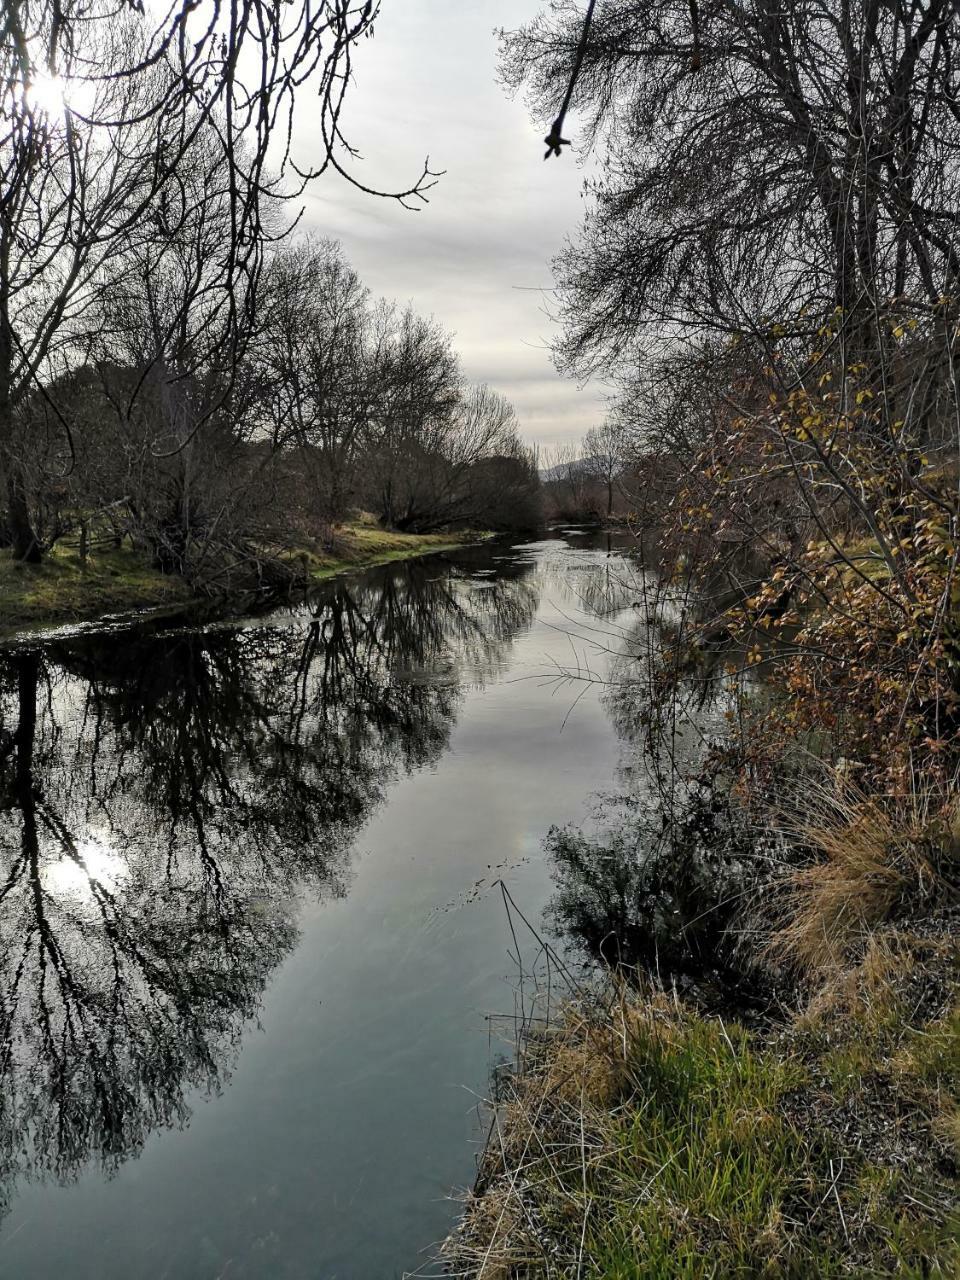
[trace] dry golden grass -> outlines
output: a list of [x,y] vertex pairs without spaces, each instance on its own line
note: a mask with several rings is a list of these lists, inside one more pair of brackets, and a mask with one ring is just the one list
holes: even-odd
[[[890,803],[885,798],[868,795],[839,776],[832,784],[811,786],[804,794],[804,818],[785,825],[785,835],[810,852],[814,860],[785,872],[765,890],[762,911],[766,921],[767,939],[762,953],[766,959],[820,982],[827,974],[838,975],[852,963],[859,965],[867,954],[870,937],[879,926],[896,917],[928,909],[937,898],[952,891],[950,880],[943,870],[956,859],[956,810],[927,795]],[[870,963],[882,966],[880,952],[875,952]]]

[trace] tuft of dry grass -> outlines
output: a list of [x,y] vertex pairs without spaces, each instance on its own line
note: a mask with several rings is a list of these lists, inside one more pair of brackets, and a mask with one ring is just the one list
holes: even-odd
[[939,802],[928,794],[894,802],[868,794],[838,775],[833,785],[812,785],[804,795],[804,819],[787,825],[784,834],[809,853],[809,862],[789,869],[765,888],[762,911],[767,923],[767,937],[763,952],[765,959],[818,982],[864,960],[871,935],[885,922],[929,912],[935,904],[955,897],[953,875],[957,866],[957,807]]

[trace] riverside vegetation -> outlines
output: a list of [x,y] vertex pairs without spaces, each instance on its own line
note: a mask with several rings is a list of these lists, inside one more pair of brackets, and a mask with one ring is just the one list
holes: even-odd
[[[101,340],[88,334],[76,349],[77,366],[25,393],[15,410],[16,458],[6,470],[19,498],[0,520],[0,601],[6,624],[74,616],[93,617],[110,609],[301,588],[339,566],[358,566],[461,542],[465,529],[523,530],[540,522],[539,480],[533,454],[520,443],[515,411],[500,394],[465,382],[450,336],[434,323],[370,298],[333,243],[312,242],[275,248],[256,286],[256,328],[228,371],[185,366],[153,347],[145,299],[123,299],[121,314],[100,317]],[[101,299],[104,306],[121,305],[124,284],[122,260]]]
[[[443,1247],[451,1274],[484,1276],[585,1275],[618,1277],[955,1275],[960,1264],[960,1106],[960,963],[952,876],[931,869],[943,833],[896,824],[860,796],[831,797],[823,827],[807,831],[809,862],[795,870],[766,877],[780,924],[758,929],[764,897],[749,890],[755,870],[744,877],[750,907],[735,912],[741,924],[753,914],[748,942],[719,930],[753,980],[750,1008],[729,989],[710,989],[718,971],[708,963],[690,980],[690,957],[658,972],[621,962],[600,985],[585,981],[544,1024],[534,1019],[522,1028],[514,1070],[499,1076],[493,1126],[462,1224]],[[649,896],[628,894],[623,909],[656,937]],[[657,881],[665,931],[677,925],[669,890]],[[633,844],[634,860],[653,856]]]
[[[955,108],[956,5],[696,5],[615,1],[595,8],[557,5],[503,41],[503,75],[547,121],[565,89],[603,155],[584,228],[557,261],[564,329],[558,357],[578,375],[600,369],[620,387],[610,421],[618,433],[617,508],[634,527],[649,577],[630,588],[642,629],[615,638],[625,657],[608,696],[638,745],[637,787],[618,817],[610,807],[597,832],[553,831],[548,841],[558,883],[552,923],[594,963],[562,1006],[523,1023],[513,1070],[498,1075],[491,1137],[461,1227],[444,1245],[449,1273],[470,1277],[951,1276],[960,1273],[960,650],[960,402],[956,372],[960,317],[956,221],[960,125]],[[578,474],[597,474],[597,446],[586,444]]]
[[[27,566],[0,551],[0,629],[101,618],[108,614],[183,606],[201,600],[187,577],[157,569],[143,552],[121,541],[119,548],[114,541],[81,557],[76,541],[65,537],[37,566]],[[356,519],[331,530],[323,545],[286,553],[292,576],[287,588],[303,590],[336,574],[380,565],[403,559],[450,550],[486,535],[463,532],[404,534],[383,529],[370,519]]]
[[[515,529],[537,525],[538,476],[511,405],[495,390],[467,382],[448,333],[438,322],[370,295],[335,242],[296,232],[305,189],[328,168],[353,182],[341,116],[355,46],[370,34],[376,7],[307,0],[278,10],[271,0],[249,0],[207,25],[188,4],[148,14],[140,4],[14,2],[0,25],[0,493],[0,544],[18,566],[50,565],[47,574],[3,575],[8,603],[28,613],[45,598],[74,605],[67,543],[84,567],[88,602],[176,597],[181,587],[160,582],[151,571],[185,581],[192,594],[213,597],[303,582],[312,557],[334,561],[358,535],[335,533],[354,509],[371,512],[386,531],[421,535],[471,527]],[[318,139],[310,157],[293,154],[294,96],[307,79],[319,98]],[[434,178],[426,169],[405,191],[368,193],[404,204],[421,203]]]

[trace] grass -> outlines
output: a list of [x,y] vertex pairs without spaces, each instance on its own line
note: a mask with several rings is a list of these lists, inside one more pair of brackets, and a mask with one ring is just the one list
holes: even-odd
[[[115,613],[189,603],[195,597],[188,583],[179,576],[164,574],[152,567],[146,555],[130,547],[91,550],[83,567],[76,547],[62,542],[37,567],[14,562],[8,550],[0,550],[0,633],[45,624],[94,619]],[[454,548],[483,535],[432,534],[428,535],[399,534],[360,522],[338,528],[331,553],[317,547],[288,554],[305,568],[309,580],[321,581],[340,573]]]
[[127,610],[156,607],[187,601],[192,597],[189,588],[182,579],[160,573],[151,567],[144,556],[128,547],[91,552],[84,567],[75,548],[59,544],[37,567],[13,561],[9,551],[0,549],[0,631],[43,623],[88,619]]
[[[846,1021],[763,1033],[702,1015],[661,992],[615,987],[604,1001],[573,1002],[549,1030],[528,1035],[517,1072],[509,1079],[482,1163],[478,1193],[469,1196],[461,1225],[443,1247],[449,1274],[485,1280],[577,1276],[624,1280],[724,1277],[956,1276],[960,1270],[957,1168],[949,1152],[957,1135],[958,1011],[954,1007],[919,1031],[877,1041],[848,1013]],[[838,1071],[848,1086],[841,1098],[834,1091]]]
[[783,868],[737,925],[770,977],[792,1001],[759,1027],[719,1019],[644,980],[631,987],[611,978],[600,994],[570,1001],[548,1029],[528,1032],[494,1113],[494,1126],[460,1227],[443,1246],[449,1273],[474,1280],[522,1280],[527,1277],[687,1280],[728,1277],[960,1277],[960,896],[957,801],[939,796],[871,797],[841,778],[834,787],[807,787],[804,818],[786,831],[805,853],[802,865]]
[[806,864],[790,869],[765,890],[766,912],[771,924],[765,956],[817,981],[842,970],[879,926],[897,914],[915,915],[952,896],[959,863],[956,832],[960,823],[956,802],[936,804],[930,796],[912,795],[892,803],[884,797],[869,795],[842,777],[831,786],[812,783],[804,789],[804,818],[788,827],[785,834],[811,855]]
[[476,532],[464,533],[406,534],[383,529],[368,522],[360,521],[337,528],[335,532],[333,551],[311,549],[294,553],[294,557],[304,564],[312,581],[321,581],[340,573],[363,567],[372,567],[418,556],[450,550],[487,536]]

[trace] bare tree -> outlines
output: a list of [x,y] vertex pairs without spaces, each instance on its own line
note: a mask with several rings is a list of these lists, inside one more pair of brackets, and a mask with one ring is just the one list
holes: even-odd
[[[106,267],[131,251],[161,255],[192,211],[182,175],[198,146],[205,148],[201,168],[215,171],[229,210],[225,237],[212,250],[206,284],[225,299],[228,322],[239,335],[248,330],[268,243],[284,231],[277,207],[300,194],[309,180],[332,168],[358,184],[346,164],[353,155],[344,137],[342,115],[355,46],[371,29],[377,6],[341,0],[301,0],[282,8],[267,0],[201,6],[182,0],[155,7],[117,5],[111,0],[9,0],[0,19],[0,91],[3,107],[0,134],[0,464],[6,476],[10,536],[16,557],[36,561],[42,550],[31,523],[16,419],[18,404],[56,368],[77,360]],[[311,163],[299,163],[289,150],[295,93],[309,86],[319,94],[321,150]],[[433,179],[426,168],[411,189],[392,194],[403,202],[422,200]],[[69,439],[69,416],[58,406],[62,429]]]
[[308,476],[315,495],[315,507],[325,520],[341,519],[354,491],[356,457],[367,439],[383,378],[383,350],[387,332],[382,310],[374,312],[367,291],[336,245],[326,241],[310,241],[281,251],[267,273],[264,322],[255,348],[269,392],[268,404],[274,448],[296,451],[297,463]]
[[751,665],[776,664],[790,693],[790,707],[756,715],[744,757],[778,759],[786,741],[811,736],[863,761],[863,776],[892,791],[954,779],[958,746],[958,620],[960,403],[957,374],[960,159],[960,4],[955,0],[766,3],[613,0],[588,8],[558,0],[543,18],[504,39],[504,74],[546,120],[568,100],[581,114],[587,143],[601,142],[608,162],[591,185],[592,206],[579,241],[558,262],[566,326],[559,360],[582,374],[601,367],[621,379],[634,454],[660,488],[649,522],[659,528],[661,563],[694,590],[699,638],[708,650],[734,644]]
[[395,370],[402,379],[388,391],[389,403],[378,433],[373,437],[367,462],[375,483],[374,495],[379,516],[387,523],[401,529],[422,532],[483,519],[494,512],[505,527],[512,527],[506,511],[512,494],[519,528],[534,523],[526,509],[539,484],[535,471],[519,439],[516,412],[506,399],[487,386],[464,387],[455,363],[448,366],[448,381],[433,383],[433,393],[419,403],[403,373],[406,361]]
[[606,514],[608,518],[613,514],[615,484],[622,467],[623,451],[623,433],[619,426],[609,418],[601,425],[590,429],[585,435],[582,450],[585,463],[590,471],[604,486],[606,494]]
[[582,237],[558,261],[567,328],[561,355],[582,371],[634,357],[639,332],[649,353],[684,335],[746,334],[767,343],[793,336],[806,345],[836,306],[846,316],[845,341],[859,349],[886,340],[876,315],[888,299],[908,294],[928,307],[954,290],[960,263],[956,247],[959,143],[956,46],[960,28],[960,6],[953,0],[925,3],[803,0],[787,5],[727,0],[693,7],[684,0],[610,0],[595,11],[584,42],[583,10],[574,3],[558,3],[530,25],[503,38],[503,76],[510,87],[525,87],[537,116],[550,120],[571,84],[587,142],[602,141],[609,161],[591,183],[593,208]]
[[572,520],[590,519],[593,515],[592,477],[590,469],[583,455],[582,443],[561,444],[544,454],[542,468],[550,513],[557,518]]

